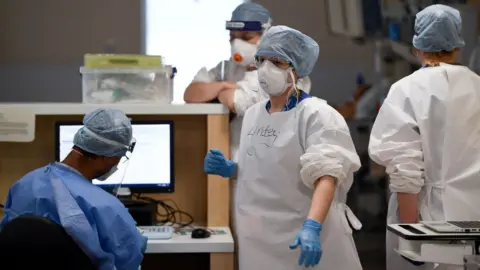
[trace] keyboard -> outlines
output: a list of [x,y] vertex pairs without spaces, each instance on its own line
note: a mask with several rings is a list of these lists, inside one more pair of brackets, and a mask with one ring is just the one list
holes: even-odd
[[137,227],[140,232],[149,239],[156,240],[163,240],[172,238],[172,237],[174,233],[174,228],[170,226],[140,226],[138,227]]
[[476,228],[476,229],[480,228],[480,221],[448,221],[448,223],[452,224],[461,228],[466,229]]

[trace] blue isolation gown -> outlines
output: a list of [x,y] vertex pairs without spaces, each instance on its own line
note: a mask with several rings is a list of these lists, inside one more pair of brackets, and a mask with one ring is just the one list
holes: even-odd
[[148,240],[137,230],[135,222],[122,203],[115,197],[93,184],[74,169],[64,164],[54,163],[35,170],[27,174],[10,188],[5,207],[4,217],[0,224],[0,228],[13,219],[21,215],[32,215],[45,217],[63,226],[66,231],[92,260],[99,269],[106,270],[118,269],[127,270],[137,270],[143,260],[143,256]]

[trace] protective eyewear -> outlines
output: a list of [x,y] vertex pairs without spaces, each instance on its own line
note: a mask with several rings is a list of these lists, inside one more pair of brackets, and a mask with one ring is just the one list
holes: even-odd
[[255,56],[255,64],[257,68],[258,68],[263,64],[265,60],[269,61],[277,67],[281,69],[287,69],[290,67],[292,67],[292,65],[290,62],[280,59],[276,57],[267,58],[262,56]]
[[132,137],[132,139],[130,145],[124,147],[128,148],[127,149],[127,151],[124,156],[125,158],[124,162],[128,161],[131,157],[132,155],[137,142],[135,138]]

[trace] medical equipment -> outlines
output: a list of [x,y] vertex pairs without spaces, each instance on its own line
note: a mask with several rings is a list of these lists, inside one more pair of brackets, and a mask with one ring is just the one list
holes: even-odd
[[232,31],[261,31],[267,29],[271,26],[271,16],[269,11],[262,6],[256,3],[247,2],[240,5],[235,9],[232,13],[231,21],[226,21],[226,29]]
[[139,226],[138,228],[140,232],[150,240],[164,240],[172,238],[172,237],[174,233],[174,228],[171,226]]
[[[149,121],[141,121],[133,120],[132,125],[133,133],[137,140],[134,153],[130,156],[128,155],[120,160],[118,171],[106,180],[102,181],[93,180],[94,184],[106,189],[110,189],[115,188],[119,185],[124,188],[130,188],[131,192],[136,193],[170,193],[174,191],[174,127],[172,121],[159,121],[155,120]],[[56,160],[61,161],[69,154],[73,146],[73,138],[75,133],[82,127],[82,123],[77,121],[61,122],[55,122],[55,129],[56,139],[55,143],[56,151]],[[128,167],[121,165],[128,159],[129,161]]]
[[232,59],[238,64],[244,67],[246,67],[254,65],[254,56],[257,50],[257,44],[253,44],[241,39],[235,38],[231,43],[231,47]]
[[476,247],[479,240],[480,242],[480,233],[439,233],[431,230],[422,224],[392,224],[388,225],[388,230],[399,237],[399,244],[395,251],[400,255],[415,262],[425,262],[459,266],[460,267],[464,265],[464,257],[470,255],[475,255],[477,252]]
[[378,34],[382,31],[383,23],[380,0],[329,0],[325,1],[327,24],[330,32],[336,35],[340,35],[352,38],[361,38],[369,36],[374,36]]
[[80,72],[82,75],[82,101],[85,103],[143,103],[152,102],[170,104],[173,99],[173,80],[176,70],[173,66],[161,66],[160,67],[142,68],[93,68],[81,67]]
[[420,221],[420,223],[429,228],[437,232],[444,233],[448,233],[463,232],[467,233],[472,232],[479,232],[480,234],[480,221]]

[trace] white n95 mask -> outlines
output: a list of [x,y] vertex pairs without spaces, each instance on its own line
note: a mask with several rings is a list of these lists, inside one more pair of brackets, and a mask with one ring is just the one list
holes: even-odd
[[265,92],[271,96],[279,96],[283,94],[292,84],[287,82],[288,77],[291,72],[291,67],[286,70],[281,69],[277,67],[270,61],[267,60],[262,63],[258,69],[258,80],[261,87]]
[[110,176],[114,174],[118,169],[118,165],[115,165],[115,166],[111,168],[108,172],[96,178],[96,180],[103,181],[107,180]]
[[241,66],[246,67],[253,65],[254,65],[254,57],[257,50],[257,44],[252,44],[246,41],[239,39],[234,39],[231,44],[231,48],[232,58],[235,62]]

